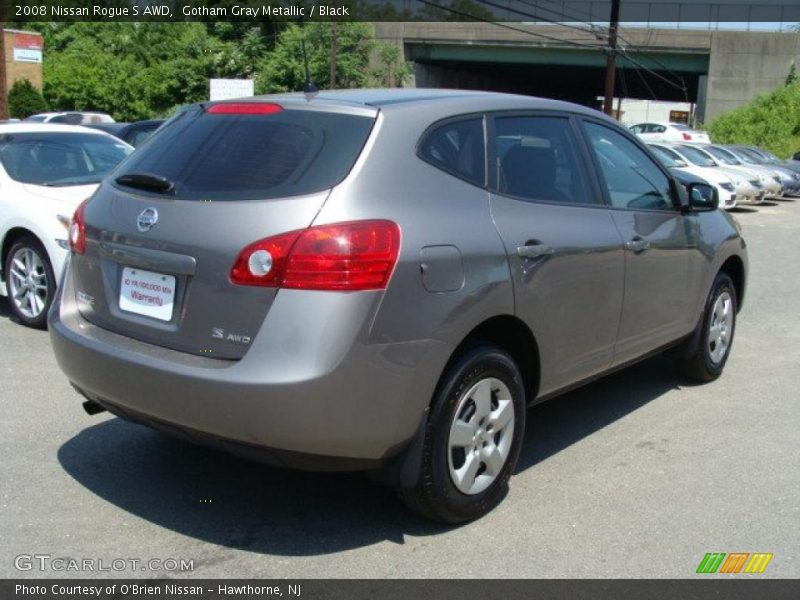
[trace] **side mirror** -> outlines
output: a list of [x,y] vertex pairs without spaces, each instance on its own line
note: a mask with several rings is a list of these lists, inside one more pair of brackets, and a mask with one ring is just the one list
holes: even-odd
[[688,207],[693,211],[703,212],[716,210],[719,206],[719,194],[715,187],[705,183],[695,182],[687,185],[688,199]]

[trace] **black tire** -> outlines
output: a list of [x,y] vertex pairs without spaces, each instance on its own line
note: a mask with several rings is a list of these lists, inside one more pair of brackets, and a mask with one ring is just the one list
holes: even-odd
[[[408,507],[427,518],[452,524],[467,522],[483,516],[494,508],[508,493],[508,481],[516,466],[525,429],[526,401],[522,377],[516,364],[508,354],[495,346],[481,345],[467,351],[449,367],[444,374],[435,394],[428,417],[405,456],[397,492]],[[455,418],[455,411],[461,406],[462,416],[465,404],[460,402],[476,383],[489,378],[502,381],[511,397],[514,421],[496,437],[487,431],[491,444],[502,444],[497,440],[511,432],[512,436],[506,460],[491,484],[485,490],[472,494],[464,493],[457,488],[450,473],[451,450],[449,446],[450,430]],[[491,405],[494,410],[498,402],[493,391]],[[481,463],[478,473],[487,472],[486,463]]]
[[[679,349],[677,356],[677,364],[680,371],[685,377],[701,383],[712,381],[720,376],[728,359],[734,338],[738,303],[735,286],[729,275],[725,272],[720,272],[715,279],[706,302],[703,315],[694,333]],[[714,307],[718,300],[723,294],[727,294],[731,300],[731,324],[729,330],[729,340],[722,356],[716,360],[712,356],[712,349],[714,342],[711,338],[711,325],[714,318]]]
[[[52,303],[56,288],[56,281],[48,255],[40,241],[36,237],[26,235],[20,238],[11,246],[5,258],[4,273],[8,295],[8,303],[15,318],[22,323],[30,327],[42,329],[46,328],[47,313]],[[39,258],[42,268],[37,282],[43,282],[47,287],[42,303],[41,311],[33,315],[25,313],[13,296],[12,287],[13,287],[11,270],[13,258],[22,250],[32,251]]]

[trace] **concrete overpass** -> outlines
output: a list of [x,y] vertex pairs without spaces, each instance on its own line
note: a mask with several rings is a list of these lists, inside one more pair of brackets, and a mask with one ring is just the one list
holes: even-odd
[[[376,37],[383,41],[397,44],[414,64],[414,78],[410,85],[418,87],[446,87],[503,91],[560,98],[590,105],[595,104],[595,97],[603,95],[603,81],[606,57],[602,41],[590,33],[553,25],[509,23],[507,27],[490,23],[438,22],[409,22],[405,23],[374,23]],[[634,29],[622,27],[623,51],[619,57],[616,95],[632,98],[696,102],[698,120],[708,122],[725,111],[748,102],[758,94],[767,92],[783,84],[793,61],[800,69],[800,33],[689,30],[685,29]]]

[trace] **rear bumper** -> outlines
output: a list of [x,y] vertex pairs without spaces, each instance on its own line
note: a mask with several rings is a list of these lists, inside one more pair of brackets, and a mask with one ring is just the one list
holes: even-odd
[[[67,269],[62,287],[49,315],[51,341],[59,365],[76,388],[117,415],[203,443],[285,466],[310,469],[343,470],[374,468],[399,453],[413,436],[427,408],[441,368],[452,349],[439,342],[427,340],[381,344],[369,343],[366,331],[380,297],[379,293],[340,294],[312,291],[315,313],[300,321],[297,313],[309,304],[308,292],[280,291],[259,334],[243,359],[234,361],[205,358],[147,344],[94,326],[80,315],[74,301],[75,295]],[[354,322],[363,322],[363,328],[352,328]]]

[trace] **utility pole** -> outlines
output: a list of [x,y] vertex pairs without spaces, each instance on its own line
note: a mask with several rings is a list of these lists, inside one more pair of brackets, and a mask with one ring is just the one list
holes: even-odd
[[337,59],[337,24],[335,21],[331,21],[331,35],[330,58],[329,62],[330,64],[329,85],[329,89],[336,89],[336,75],[337,67],[336,63]]
[[611,0],[611,11],[608,44],[608,49],[605,85],[604,111],[608,116],[613,116],[613,101],[615,85],[616,55],[618,28],[619,22],[620,0]]
[[[9,119],[7,91],[7,75],[5,49],[5,32],[4,30],[5,22],[0,22],[0,120],[4,120]],[[3,8],[0,8],[0,12],[5,12]]]

